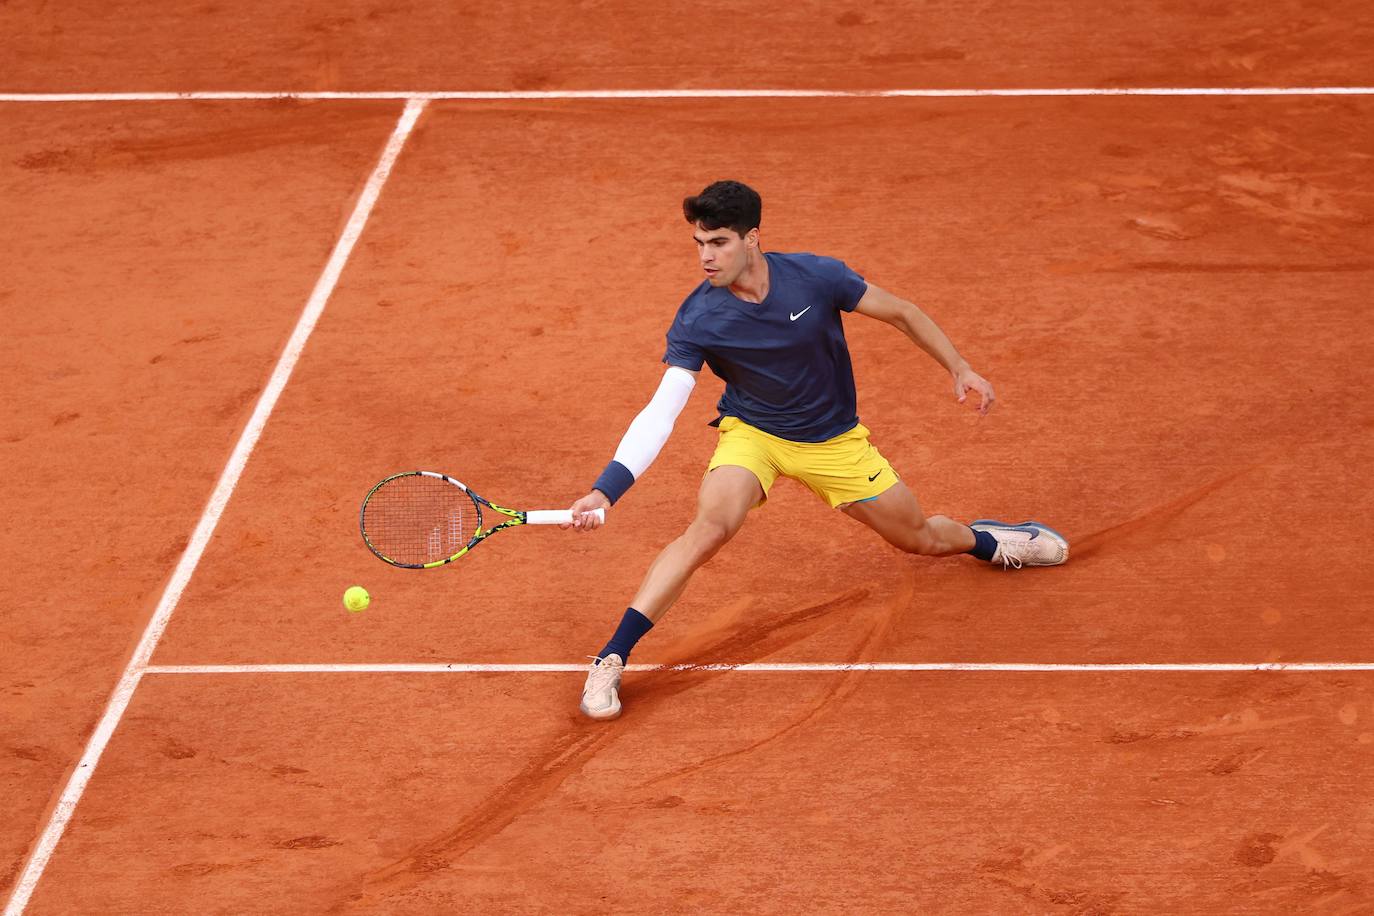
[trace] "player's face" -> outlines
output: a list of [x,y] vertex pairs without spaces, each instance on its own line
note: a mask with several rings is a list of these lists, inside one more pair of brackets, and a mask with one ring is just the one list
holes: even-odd
[[699,261],[709,283],[715,287],[724,287],[733,284],[745,270],[749,263],[750,252],[757,248],[759,232],[756,228],[741,236],[731,228],[705,229],[699,224],[693,234],[698,249]]

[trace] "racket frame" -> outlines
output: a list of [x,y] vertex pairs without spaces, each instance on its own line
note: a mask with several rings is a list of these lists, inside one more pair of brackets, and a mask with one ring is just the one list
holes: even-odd
[[[526,511],[507,508],[494,504],[456,479],[439,472],[416,470],[394,474],[380,481],[368,491],[359,512],[359,530],[368,549],[380,559],[395,567],[409,569],[430,569],[446,565],[460,558],[478,544],[498,531],[529,524],[566,524],[571,522],[571,512],[567,510],[542,510]],[[472,500],[477,518],[476,529],[466,545],[452,556],[422,564],[402,563],[387,556],[374,545],[368,535],[365,523],[367,507],[373,496],[383,487],[396,480],[413,476],[423,476],[438,479],[458,488]],[[484,529],[483,507],[506,518],[492,528]],[[595,511],[603,522],[605,514],[602,508]]]

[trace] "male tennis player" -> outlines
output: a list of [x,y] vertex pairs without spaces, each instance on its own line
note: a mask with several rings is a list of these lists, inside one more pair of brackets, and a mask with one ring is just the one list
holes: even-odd
[[856,412],[856,390],[840,313],[853,311],[895,326],[950,372],[957,401],[977,393],[979,414],[986,414],[995,400],[992,386],[969,366],[937,324],[916,306],[867,282],[839,260],[814,255],[765,253],[760,248],[761,196],[736,181],[722,181],[683,201],[706,279],[685,299],[667,333],[666,372],[654,397],[631,423],[611,461],[588,494],[572,504],[573,526],[586,531],[600,526],[593,510],[614,505],[657,457],[705,364],[727,384],[718,405],[720,438],[699,490],[697,515],[686,531],[656,557],[612,638],[593,661],[584,686],[580,710],[593,719],[612,719],[620,714],[619,685],[630,652],[682,593],[691,575],[737,533],[750,509],[763,504],[778,475],[797,479],[828,504],[871,528],[899,550],[929,556],[968,555],[1007,567],[1058,565],[1067,560],[1069,545],[1061,535],[1036,521],[1011,525],[984,519],[966,525],[943,516],[925,516],[915,497],[872,443]]

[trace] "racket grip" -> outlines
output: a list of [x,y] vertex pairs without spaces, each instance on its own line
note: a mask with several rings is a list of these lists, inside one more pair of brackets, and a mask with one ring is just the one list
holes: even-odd
[[[526,512],[526,523],[532,525],[568,524],[572,522],[572,514],[570,510],[534,510]],[[605,519],[605,508],[599,508],[593,512],[604,525]]]

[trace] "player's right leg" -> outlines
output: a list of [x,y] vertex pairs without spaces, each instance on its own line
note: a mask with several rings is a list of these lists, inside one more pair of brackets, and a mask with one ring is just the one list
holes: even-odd
[[747,468],[721,464],[706,474],[699,490],[697,515],[684,533],[664,548],[653,562],[616,632],[590,668],[584,686],[580,708],[585,715],[598,719],[613,719],[621,713],[618,691],[625,662],[633,646],[663,615],[682,593],[693,573],[719,551],[742,526],[749,510],[764,499],[765,491],[757,475]]
[[651,565],[631,605],[655,624],[681,594],[692,574],[732,538],[742,526],[749,510],[763,500],[764,492],[756,475],[746,468],[728,465],[717,467],[705,476],[699,490],[697,515],[685,532],[662,551]]

